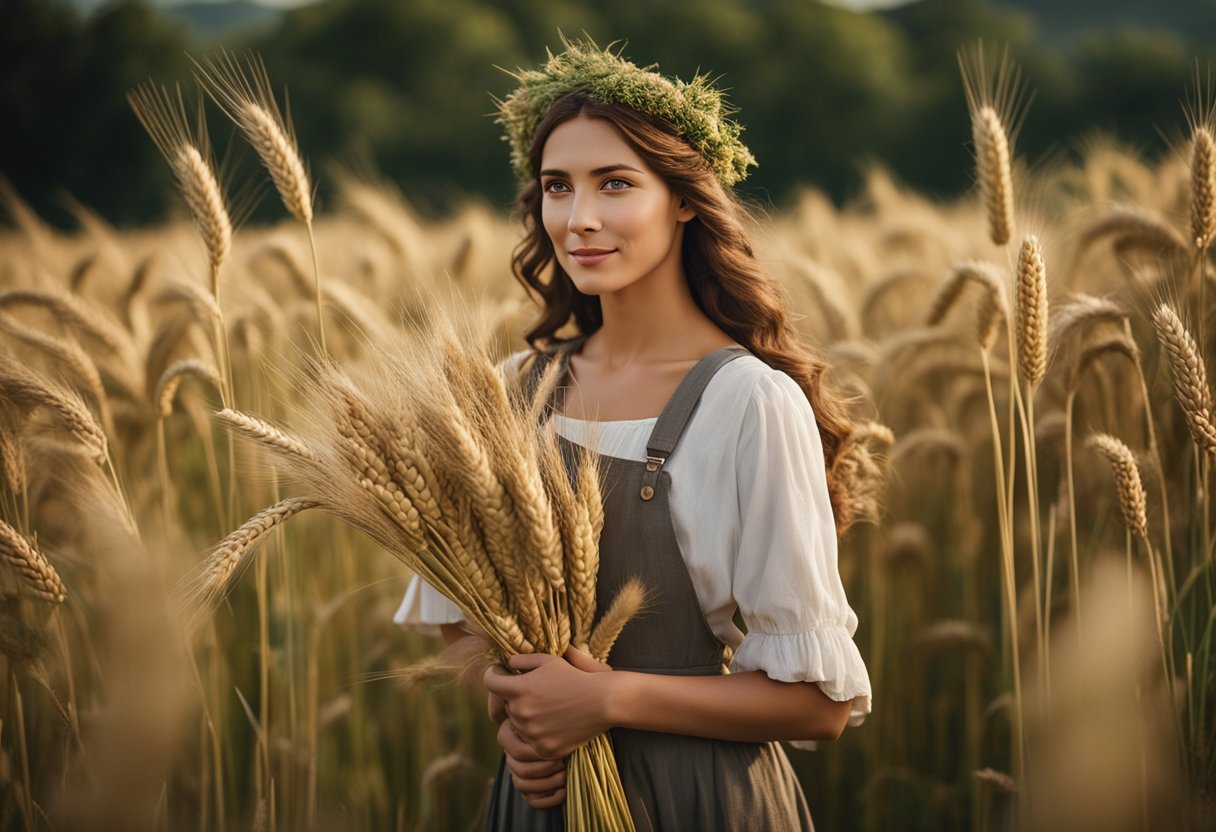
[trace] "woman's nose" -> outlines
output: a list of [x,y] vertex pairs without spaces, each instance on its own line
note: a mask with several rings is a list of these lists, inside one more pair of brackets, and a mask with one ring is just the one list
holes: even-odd
[[568,229],[571,233],[580,234],[594,232],[600,228],[600,221],[594,208],[593,199],[573,197],[568,223]]

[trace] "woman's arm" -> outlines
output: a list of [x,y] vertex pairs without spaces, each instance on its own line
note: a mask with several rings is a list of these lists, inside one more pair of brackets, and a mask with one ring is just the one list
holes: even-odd
[[571,662],[541,654],[511,657],[510,666],[525,673],[511,676],[495,666],[484,675],[487,688],[503,698],[516,733],[544,758],[555,759],[566,755],[592,737],[615,726],[749,742],[776,740],[837,740],[849,718],[850,703],[829,699],[815,683],[774,681],[760,671],[714,676],[674,676],[625,671],[594,673],[579,668],[591,659],[572,650]]

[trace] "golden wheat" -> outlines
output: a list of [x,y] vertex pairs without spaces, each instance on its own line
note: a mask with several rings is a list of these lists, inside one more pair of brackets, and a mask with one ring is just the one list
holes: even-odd
[[7,563],[15,569],[35,595],[51,604],[61,604],[66,598],[67,592],[56,570],[35,546],[5,522],[0,519],[0,554]]
[[1194,340],[1170,305],[1162,302],[1154,309],[1152,319],[1159,340],[1168,355],[1173,375],[1173,385],[1194,442],[1209,454],[1216,454],[1216,426],[1212,419],[1210,390],[1208,385],[1205,366]]
[[213,387],[219,393],[223,388],[223,382],[215,368],[197,359],[185,359],[175,363],[164,372],[158,382],[154,397],[160,416],[165,419],[172,415],[174,399],[182,381],[188,377],[193,377]]
[[310,461],[320,462],[319,456],[305,441],[280,429],[263,420],[245,413],[226,408],[215,414],[216,418],[239,434],[254,440],[261,444],[270,446]]
[[1207,251],[1216,233],[1216,144],[1208,127],[1201,125],[1195,129],[1192,139],[1191,168],[1191,193],[1190,214],[1193,244],[1198,250]]
[[1124,525],[1138,537],[1147,538],[1146,500],[1138,467],[1131,451],[1122,441],[1108,434],[1096,433],[1089,436],[1086,441],[1087,445],[1100,453],[1108,461],[1115,476],[1121,517]]
[[977,167],[977,174],[988,216],[990,238],[995,245],[1002,246],[1010,241],[1013,227],[1014,207],[1010,144],[1004,125],[997,111],[990,105],[983,105],[972,117],[972,127]]
[[101,466],[108,461],[108,444],[105,433],[76,394],[39,378],[15,363],[11,356],[0,353],[0,387],[9,402],[23,411],[45,408],[51,412],[73,438],[90,451],[93,459]]
[[1041,381],[1046,371],[1047,356],[1048,308],[1046,273],[1040,244],[1036,237],[1029,236],[1023,240],[1019,254],[1016,285],[1017,285],[1016,323],[1018,368],[1022,377],[1033,387]]
[[646,590],[638,579],[632,577],[622,585],[592,632],[589,641],[590,654],[598,660],[606,662],[611,651],[624,626],[636,615],[644,609],[647,598]]
[[310,498],[293,497],[281,501],[259,512],[212,547],[206,555],[203,568],[197,584],[191,588],[195,593],[190,600],[198,604],[201,610],[210,609],[231,586],[234,577],[248,562],[257,548],[273,530],[300,512],[318,507],[320,502]]

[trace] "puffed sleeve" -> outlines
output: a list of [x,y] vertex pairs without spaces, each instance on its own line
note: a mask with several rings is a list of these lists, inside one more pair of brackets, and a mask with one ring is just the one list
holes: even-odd
[[466,619],[459,608],[416,574],[409,583],[402,602],[393,618],[394,623],[400,624],[424,635],[440,636],[439,624],[462,623]]
[[792,377],[776,369],[758,378],[744,416],[736,452],[740,520],[738,553],[733,578],[733,594],[748,630],[734,654],[732,672],[761,670],[776,681],[814,681],[831,700],[852,702],[849,725],[860,725],[871,709],[871,687],[867,670],[853,638],[859,620],[848,604],[838,569],[836,531],[827,488],[826,469],[818,429],[808,400]]
[[[459,608],[437,590],[418,576],[414,576],[408,585],[403,599],[393,618],[394,623],[400,624],[424,635],[440,636],[439,624],[462,623],[466,619]],[[509,355],[496,366],[508,381],[512,380],[519,371],[523,361],[530,354],[530,350],[522,350]]]

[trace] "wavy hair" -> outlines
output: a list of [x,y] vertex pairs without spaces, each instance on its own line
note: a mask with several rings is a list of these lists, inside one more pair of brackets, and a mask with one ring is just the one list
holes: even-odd
[[847,400],[827,389],[823,377],[829,366],[816,349],[800,340],[785,311],[785,299],[780,284],[759,266],[745,226],[749,216],[742,202],[719,182],[705,159],[679,136],[667,120],[620,105],[595,102],[586,93],[574,92],[554,101],[536,130],[530,152],[532,179],[521,187],[515,206],[526,232],[513,253],[513,275],[539,299],[543,311],[524,337],[537,351],[563,342],[556,334],[572,320],[580,334],[588,336],[603,325],[602,308],[598,296],[581,294],[555,257],[552,243],[543,226],[539,170],[544,145],[555,126],[580,115],[609,122],[670,188],[695,210],[696,216],[686,224],[682,242],[682,259],[689,290],[698,307],[723,331],[772,368],[786,372],[804,392],[814,413],[825,457],[828,487],[838,535],[843,535],[864,510],[866,487],[858,481],[865,466],[856,458],[865,448],[851,441],[853,425],[847,415]]

